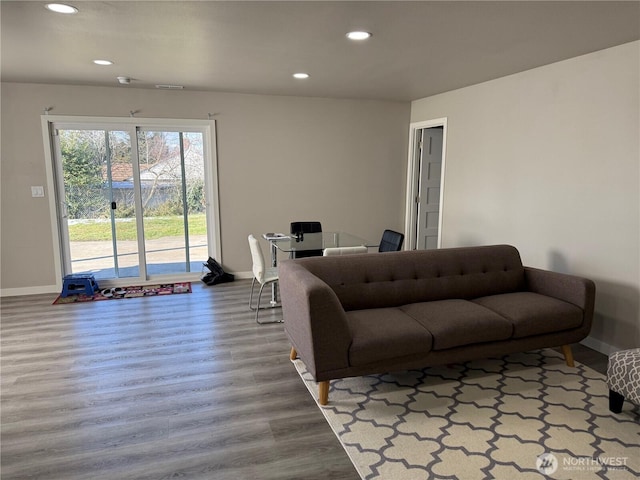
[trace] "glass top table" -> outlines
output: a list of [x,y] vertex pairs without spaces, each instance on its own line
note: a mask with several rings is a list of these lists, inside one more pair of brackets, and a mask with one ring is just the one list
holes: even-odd
[[[271,266],[277,267],[277,250],[288,253],[290,258],[296,258],[296,252],[319,250],[320,256],[325,248],[362,246],[371,247],[375,247],[379,245],[355,235],[344,232],[322,232],[320,233],[306,233],[298,237],[294,235],[288,235],[273,233],[266,233],[261,236],[271,244]],[[278,305],[278,288],[276,282],[273,282],[272,287],[271,305]]]
[[294,235],[268,234],[264,234],[262,237],[269,241],[272,247],[272,266],[277,265],[274,263],[275,257],[276,249],[290,254],[291,258],[295,258],[296,252],[310,251],[315,250],[323,250],[326,248],[360,246],[373,247],[377,246],[377,244],[352,234],[344,232],[323,232],[319,233],[306,233],[298,237]]

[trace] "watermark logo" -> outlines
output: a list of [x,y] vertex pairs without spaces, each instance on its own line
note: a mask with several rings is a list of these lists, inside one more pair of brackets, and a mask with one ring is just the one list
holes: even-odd
[[536,462],[536,467],[540,473],[546,475],[550,475],[556,472],[559,464],[556,456],[550,453],[543,453],[537,457]]
[[586,472],[584,471],[592,472],[621,470],[627,470],[627,465],[628,457],[615,457],[611,456],[585,457],[561,456],[560,459],[553,454],[546,452],[536,457],[536,467],[538,471],[544,475],[552,475],[559,469],[564,472],[577,471]]

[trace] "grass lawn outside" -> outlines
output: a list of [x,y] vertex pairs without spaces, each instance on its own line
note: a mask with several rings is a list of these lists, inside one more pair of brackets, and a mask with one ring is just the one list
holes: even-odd
[[[68,226],[70,241],[110,241],[112,237],[111,222],[107,219],[86,219],[88,220],[70,221]],[[169,217],[148,217],[143,219],[145,239],[150,240],[168,237],[184,237],[184,216],[171,216]],[[134,219],[116,218],[116,235],[119,240],[137,240],[137,235],[136,223]],[[204,214],[193,214],[188,217],[190,235],[206,235],[206,219]]]

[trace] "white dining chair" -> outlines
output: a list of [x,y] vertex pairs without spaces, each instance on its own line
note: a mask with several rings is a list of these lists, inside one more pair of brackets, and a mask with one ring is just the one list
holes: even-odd
[[[278,275],[277,268],[273,267],[266,267],[262,251],[257,239],[253,235],[249,235],[248,240],[250,247],[253,265],[252,269],[253,273],[253,277],[249,302],[250,309],[256,311],[256,322],[260,324],[271,323],[281,323],[282,319],[274,322],[260,322],[258,316],[261,309],[277,307],[281,305],[272,305],[269,307],[260,307],[260,302],[262,293],[265,286],[273,283],[278,282]],[[253,306],[253,294],[256,281],[260,284],[256,307]]]
[[323,256],[340,256],[345,255],[367,253],[369,249],[365,246],[352,246],[350,247],[328,247],[323,250]]

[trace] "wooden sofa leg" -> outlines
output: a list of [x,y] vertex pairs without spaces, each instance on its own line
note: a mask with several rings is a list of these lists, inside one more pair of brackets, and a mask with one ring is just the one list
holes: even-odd
[[575,367],[572,351],[570,345],[563,345],[562,348],[563,355],[564,355],[567,366],[571,367]]
[[293,346],[291,349],[290,356],[290,360],[292,361],[296,359],[297,357],[297,352]]
[[324,406],[328,404],[329,386],[329,381],[323,381],[318,383],[319,391],[319,404]]

